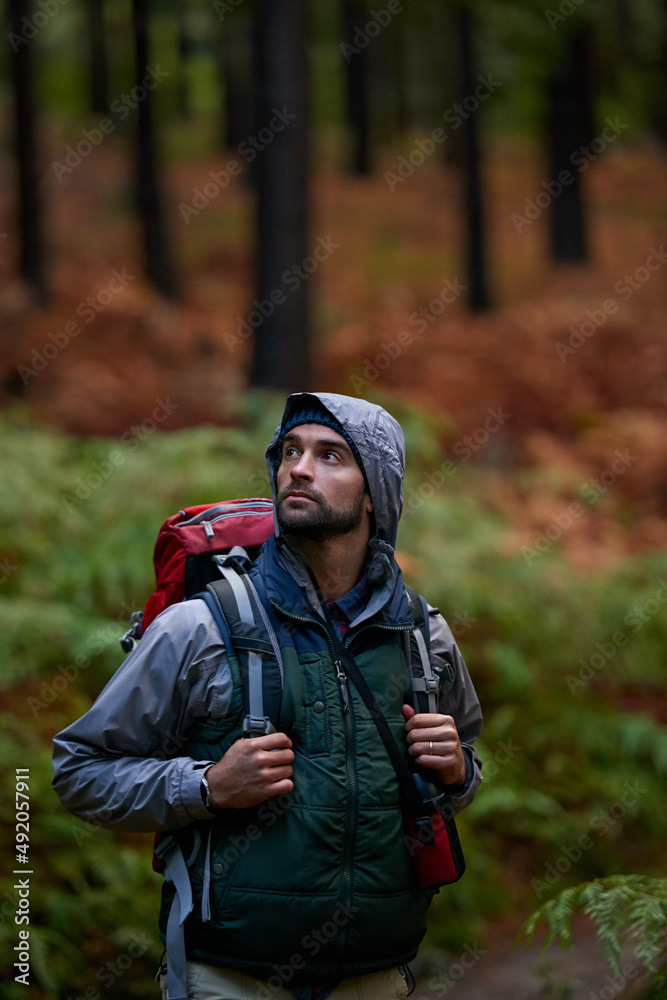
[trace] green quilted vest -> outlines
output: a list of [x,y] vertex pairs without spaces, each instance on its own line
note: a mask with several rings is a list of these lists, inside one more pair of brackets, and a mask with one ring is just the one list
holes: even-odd
[[[373,721],[360,696],[350,682],[350,713],[343,714],[334,665],[327,649],[300,652],[290,645],[282,649],[285,679],[279,728],[292,739],[294,791],[247,810],[223,810],[211,821],[200,821],[176,833],[189,868],[195,907],[185,926],[188,957],[197,961],[231,967],[263,979],[282,974],[283,982],[355,976],[398,965],[413,958],[426,928],[426,911],[434,892],[418,888],[404,837],[396,776]],[[372,628],[365,630],[366,650],[353,645],[353,652],[398,742],[404,742],[405,732],[401,705],[412,700],[401,632]],[[181,752],[196,759],[217,760],[241,734],[243,704],[238,661],[229,655],[235,690],[226,718],[196,726]],[[164,935],[174,887],[165,883],[159,924]],[[209,834],[210,850],[208,872],[211,919],[203,923],[201,906],[206,887]]]

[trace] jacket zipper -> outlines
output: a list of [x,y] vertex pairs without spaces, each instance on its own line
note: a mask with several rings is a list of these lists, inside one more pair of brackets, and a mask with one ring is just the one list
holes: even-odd
[[350,707],[347,677],[342,663],[338,658],[328,629],[325,623],[316,619],[297,615],[284,609],[274,601],[270,599],[270,602],[275,609],[285,616],[293,620],[316,626],[325,636],[328,642],[330,654],[335,668],[338,682],[343,714],[348,716]]
[[413,631],[415,626],[409,623],[401,625],[394,625],[378,623],[373,623],[364,625],[357,629],[348,631],[343,643],[347,649],[357,637],[364,632],[370,629],[382,629],[395,632],[409,632]]
[[349,714],[349,698],[347,684],[347,677],[341,661],[337,659],[334,664],[336,670],[342,702],[343,710],[343,714]]
[[227,505],[217,505],[207,509],[189,519],[179,522],[174,526],[179,527],[188,526],[222,519],[232,516],[246,516],[256,514],[264,514],[268,513],[272,510],[273,504],[269,501],[263,506],[261,502],[249,503],[249,507],[239,505],[235,506]]
[[[341,874],[342,887],[341,891],[343,912],[351,912],[353,900],[352,873],[354,846],[354,834],[358,792],[355,756],[353,752],[355,735],[353,717],[350,706],[347,678],[342,662],[338,659],[330,632],[325,622],[291,613],[282,608],[275,601],[270,601],[273,607],[288,618],[315,626],[325,635],[336,671],[341,699],[345,738],[345,753],[347,793],[346,803],[343,864]],[[341,928],[338,935],[337,958],[342,956],[345,937],[345,929]]]

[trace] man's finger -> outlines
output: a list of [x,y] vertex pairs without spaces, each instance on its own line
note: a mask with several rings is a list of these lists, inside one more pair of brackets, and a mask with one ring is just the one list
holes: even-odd
[[274,733],[252,739],[252,744],[266,750],[271,750],[292,747],[292,742],[286,734],[281,732]]
[[406,723],[406,729],[410,731],[415,728],[433,728],[441,725],[444,723],[454,723],[453,717],[447,715],[430,713],[414,714]]
[[289,765],[283,765],[283,766],[276,768],[271,767],[262,769],[260,773],[261,777],[265,780],[273,783],[287,778],[291,778],[293,773],[293,768]]
[[418,729],[408,732],[406,738],[408,743],[412,744],[416,742],[457,742],[458,736],[455,727],[440,727],[431,729]]
[[292,763],[295,755],[291,749],[278,749],[272,751],[260,750],[258,758],[263,766],[272,768],[287,765]]

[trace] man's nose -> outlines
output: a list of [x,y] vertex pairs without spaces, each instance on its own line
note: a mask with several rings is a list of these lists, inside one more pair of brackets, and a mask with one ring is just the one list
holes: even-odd
[[313,465],[313,459],[305,451],[300,457],[298,461],[291,466],[290,470],[290,474],[293,479],[307,479],[312,480],[314,472]]

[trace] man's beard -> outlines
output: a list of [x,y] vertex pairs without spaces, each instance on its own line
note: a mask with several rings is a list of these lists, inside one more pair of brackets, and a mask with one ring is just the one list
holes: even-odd
[[[341,510],[332,508],[317,491],[301,489],[292,485],[284,488],[278,495],[276,506],[278,523],[283,534],[295,534],[317,542],[326,541],[338,536],[346,534],[359,526],[363,520],[366,495],[365,484],[361,485],[358,493],[349,507]],[[314,499],[318,504],[308,504],[307,508],[287,510],[284,506],[284,502],[290,492],[296,489]]]

